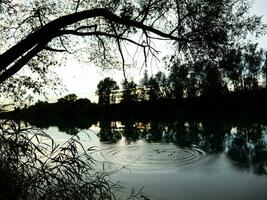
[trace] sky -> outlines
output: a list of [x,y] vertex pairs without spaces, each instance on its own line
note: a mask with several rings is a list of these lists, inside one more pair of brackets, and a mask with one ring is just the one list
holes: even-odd
[[[254,4],[251,10],[251,14],[256,14],[254,15],[262,16],[262,19],[265,24],[267,24],[267,0],[254,0]],[[264,48],[266,51],[267,49],[267,35],[266,35],[262,37],[258,40],[259,46],[259,47]]]
[[[123,74],[122,70],[103,70],[99,67],[94,66],[93,64],[87,63],[81,63],[74,59],[75,58],[70,58],[67,62],[65,67],[62,67],[56,71],[62,80],[62,84],[66,87],[67,91],[63,92],[63,95],[74,93],[78,95],[78,97],[87,98],[94,102],[97,102],[97,97],[95,93],[98,82],[106,77],[111,77],[119,83],[123,80]],[[259,16],[263,16],[263,22],[267,24],[267,0],[256,0],[251,10],[251,14],[255,14]],[[145,69],[141,70],[138,66],[134,69],[127,69],[126,72],[129,79],[133,78],[134,81],[138,83],[138,81],[143,75]],[[149,74],[155,74],[158,70],[163,71],[164,69],[163,64],[159,63],[158,62],[158,66],[148,69]],[[263,36],[257,42],[259,43],[259,47],[263,48],[267,50],[267,35]],[[48,98],[49,102],[53,102],[62,96],[57,96],[55,94],[51,94]]]

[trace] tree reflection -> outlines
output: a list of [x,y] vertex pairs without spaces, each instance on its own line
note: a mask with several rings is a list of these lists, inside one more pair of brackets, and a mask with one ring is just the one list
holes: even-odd
[[227,154],[232,161],[234,161],[234,164],[240,168],[244,168],[248,170],[252,168],[253,172],[257,174],[267,174],[267,154],[266,131],[266,127],[259,124],[248,124],[244,125],[240,124],[235,128],[237,129],[236,133],[231,135],[229,139],[228,151]]
[[191,132],[189,124],[186,123],[182,121],[177,121],[179,122],[175,122],[173,126],[173,130],[172,131],[174,135],[173,139],[174,139],[176,144],[182,147],[191,147],[194,142],[196,142],[195,139],[194,134],[195,133]]
[[202,145],[202,147],[206,152],[211,153],[218,153],[223,152],[225,148],[224,143],[227,132],[228,134],[231,130],[231,127],[227,126],[227,124],[221,121],[205,121],[201,124],[203,124],[203,135],[202,133],[204,145]]
[[267,143],[263,142],[256,145],[253,154],[253,161],[254,165],[253,169],[254,173],[261,175],[267,175],[267,151],[266,144]]
[[[100,130],[98,134],[99,140],[106,143],[115,143],[124,138],[126,143],[136,142],[142,140],[151,143],[172,143],[182,148],[199,148],[209,154],[225,154],[235,168],[236,167],[240,170],[250,170],[259,175],[267,174],[267,123],[261,122],[252,122],[242,121],[238,122],[232,121],[228,122],[220,120],[208,120],[196,121],[192,120],[160,121],[159,120],[145,121],[126,120],[122,121],[101,120],[99,123]],[[79,124],[65,123],[56,123],[60,130],[70,134],[76,134],[78,129],[91,127],[92,122],[88,121],[80,121]]]
[[124,120],[126,121],[122,121],[122,126],[123,126],[122,130],[122,134],[125,138],[128,143],[137,141],[138,140],[142,138],[147,136],[150,133],[146,132],[148,131],[148,127],[147,123],[137,122],[129,120]]
[[247,138],[245,134],[238,129],[237,135],[233,136],[232,140],[228,146],[229,150],[228,150],[227,154],[231,160],[236,161],[236,162],[240,167],[244,168],[248,168],[249,167],[250,157],[249,159],[250,151],[250,147],[249,149]]
[[114,143],[120,140],[121,138],[121,134],[119,130],[118,130],[116,126],[116,122],[107,121],[103,120],[104,121],[100,121],[99,124],[100,130],[98,134],[99,140],[102,142]]
[[140,139],[150,142],[173,143],[180,147],[192,148],[197,147],[209,154],[221,154],[226,153],[227,157],[232,163],[236,167],[243,170],[253,170],[253,172],[260,175],[267,174],[267,154],[266,131],[266,127],[259,123],[227,123],[224,121],[217,120],[191,121],[167,121],[163,122],[159,121],[141,122],[131,121],[130,120],[121,122],[121,127],[112,126],[112,122],[101,122],[100,125],[101,130],[99,134],[100,141],[111,142],[117,142],[123,136],[128,144],[129,143],[137,141]]
[[147,140],[150,142],[158,142],[162,141],[163,137],[163,136],[165,133],[165,129],[166,125],[161,123],[156,122],[158,121],[154,121],[149,123],[150,126],[148,126],[147,135]]

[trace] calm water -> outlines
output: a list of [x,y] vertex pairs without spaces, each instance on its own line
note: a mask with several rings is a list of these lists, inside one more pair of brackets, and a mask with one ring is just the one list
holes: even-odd
[[251,122],[249,121],[243,122],[204,121],[140,122],[129,121],[125,122],[110,122],[104,121],[94,125],[82,126],[83,129],[75,127],[51,126],[45,130],[58,142],[63,143],[68,138],[75,134],[79,136],[82,143],[87,147],[94,146],[95,150],[93,156],[97,160],[96,165],[98,169],[111,173],[111,179],[119,182],[126,187],[126,193],[133,188],[139,188],[144,187],[143,191],[150,199],[178,199],[185,200],[197,199],[201,200],[226,199],[239,199],[248,200],[250,199],[267,200],[267,123],[261,122]]

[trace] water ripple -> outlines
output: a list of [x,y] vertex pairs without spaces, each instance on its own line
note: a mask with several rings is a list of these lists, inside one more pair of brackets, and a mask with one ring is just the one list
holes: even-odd
[[104,162],[109,165],[110,168],[118,168],[123,167],[147,169],[173,167],[188,165],[196,162],[205,157],[205,152],[200,149],[196,147],[190,148],[182,148],[177,146],[173,144],[153,143],[146,144],[141,144],[129,145],[121,147],[117,147],[105,149],[100,150],[95,153],[102,154],[94,157],[101,162]]

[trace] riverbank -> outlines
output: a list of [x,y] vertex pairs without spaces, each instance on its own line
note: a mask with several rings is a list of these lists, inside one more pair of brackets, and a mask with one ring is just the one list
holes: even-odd
[[79,121],[88,121],[89,118],[93,123],[95,121],[108,119],[117,121],[126,119],[133,120],[149,120],[158,119],[162,120],[167,119],[258,119],[266,119],[267,103],[267,89],[258,89],[260,90],[234,92],[219,96],[203,96],[191,98],[175,99],[159,99],[155,101],[143,101],[113,104],[102,106],[83,100],[84,101],[78,100],[75,102],[55,103],[39,102],[36,104],[27,108],[17,109],[11,112],[4,112],[0,113],[0,117],[3,118],[29,120],[56,121],[72,119],[79,119]]

